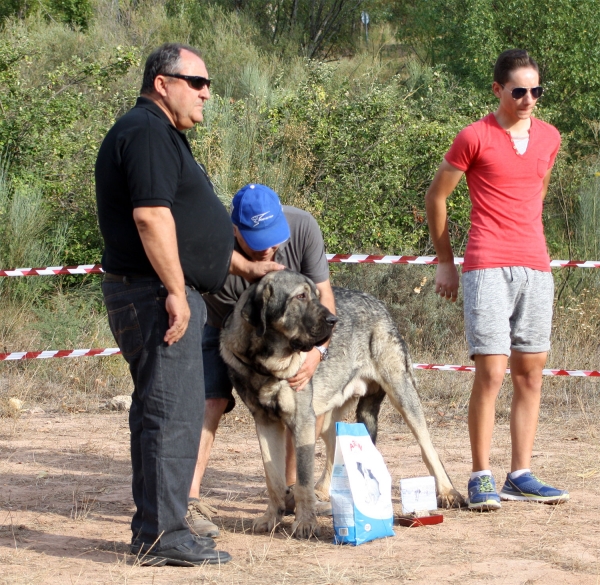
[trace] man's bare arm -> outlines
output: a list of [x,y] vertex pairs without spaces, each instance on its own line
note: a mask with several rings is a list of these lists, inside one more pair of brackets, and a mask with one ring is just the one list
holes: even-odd
[[171,211],[168,207],[139,207],[134,209],[133,216],[146,254],[159,278],[167,290],[168,294],[165,307],[169,315],[169,329],[165,332],[164,340],[169,346],[183,337],[187,328],[190,317],[190,311],[186,296],[184,276],[179,258],[175,224]]
[[242,277],[249,282],[255,282],[271,271],[276,271],[285,269],[285,266],[273,261],[252,261],[247,259],[241,254],[234,249],[231,261],[229,272],[232,274]]
[[331,313],[335,315],[336,313],[335,299],[330,280],[329,279],[315,285],[319,291],[320,295],[320,301]]
[[446,201],[458,184],[464,172],[443,160],[434,178],[425,198],[427,217],[431,237],[438,259],[438,265],[436,271],[436,293],[454,302],[457,298],[459,285],[458,273],[454,264],[454,258],[448,230]]

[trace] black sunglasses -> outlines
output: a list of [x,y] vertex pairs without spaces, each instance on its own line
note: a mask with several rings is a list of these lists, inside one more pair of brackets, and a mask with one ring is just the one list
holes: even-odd
[[[539,99],[542,95],[544,91],[544,87],[539,86],[531,88],[518,87],[511,90],[511,95],[514,100],[518,100],[522,98],[529,92],[530,92],[533,99]],[[505,86],[500,85],[504,90]]]
[[186,80],[194,90],[200,90],[205,87],[210,89],[211,80],[204,77],[198,76],[194,76],[178,74],[171,74],[163,73],[162,75],[164,76]]

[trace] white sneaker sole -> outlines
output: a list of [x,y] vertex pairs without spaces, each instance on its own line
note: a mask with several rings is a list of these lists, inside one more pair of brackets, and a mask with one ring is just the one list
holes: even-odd
[[556,503],[560,503],[568,501],[570,498],[569,494],[564,494],[560,496],[545,497],[532,495],[528,496],[517,495],[506,493],[501,491],[499,495],[502,500],[507,501],[525,501],[537,503],[545,503],[549,504]]
[[488,501],[472,504],[468,502],[468,508],[472,510],[495,510],[501,508],[501,503],[494,500],[486,500]]

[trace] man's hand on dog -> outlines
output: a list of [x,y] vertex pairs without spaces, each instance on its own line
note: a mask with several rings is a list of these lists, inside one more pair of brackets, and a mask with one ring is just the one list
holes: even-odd
[[231,261],[229,273],[240,276],[250,283],[257,281],[270,272],[274,271],[285,270],[285,266],[273,261],[251,260],[246,259],[238,252],[234,250]]
[[273,261],[254,261],[249,263],[247,274],[243,277],[250,282],[254,282],[261,279],[264,276],[270,272],[274,271],[285,270],[285,266]]
[[307,353],[305,361],[295,376],[287,380],[292,389],[298,392],[302,391],[314,374],[321,360],[321,354],[318,349],[314,348],[309,352]]
[[439,263],[436,272],[436,285],[435,292],[441,296],[441,297],[453,302],[456,302],[458,294],[459,282],[459,275],[453,261],[449,262]]

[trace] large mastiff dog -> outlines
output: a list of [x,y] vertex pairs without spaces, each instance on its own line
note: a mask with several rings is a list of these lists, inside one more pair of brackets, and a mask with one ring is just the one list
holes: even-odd
[[[292,431],[296,448],[297,464],[297,483],[294,489],[296,516],[292,529],[296,537],[306,538],[319,533],[315,510],[315,489],[325,495],[328,491],[335,449],[335,422],[341,419],[348,408],[356,405],[357,420],[365,424],[374,441],[377,434],[377,419],[382,400],[387,395],[402,416],[418,441],[427,469],[436,478],[439,506],[457,506],[463,503],[462,497],[454,488],[431,442],[415,384],[407,348],[384,305],[373,297],[356,291],[334,288],[337,318],[319,302],[317,290],[312,280],[288,270],[270,273],[243,293],[226,323],[221,335],[221,352],[228,366],[234,387],[254,417],[265,470],[269,504],[265,514],[254,522],[254,531],[271,531],[281,520],[285,507],[285,425]],[[310,384],[302,392],[294,392],[286,381],[296,373],[305,359],[305,353],[330,338],[329,358],[320,364]],[[326,416],[321,435],[325,442],[327,454],[325,471],[314,488],[315,418],[325,412]]]

